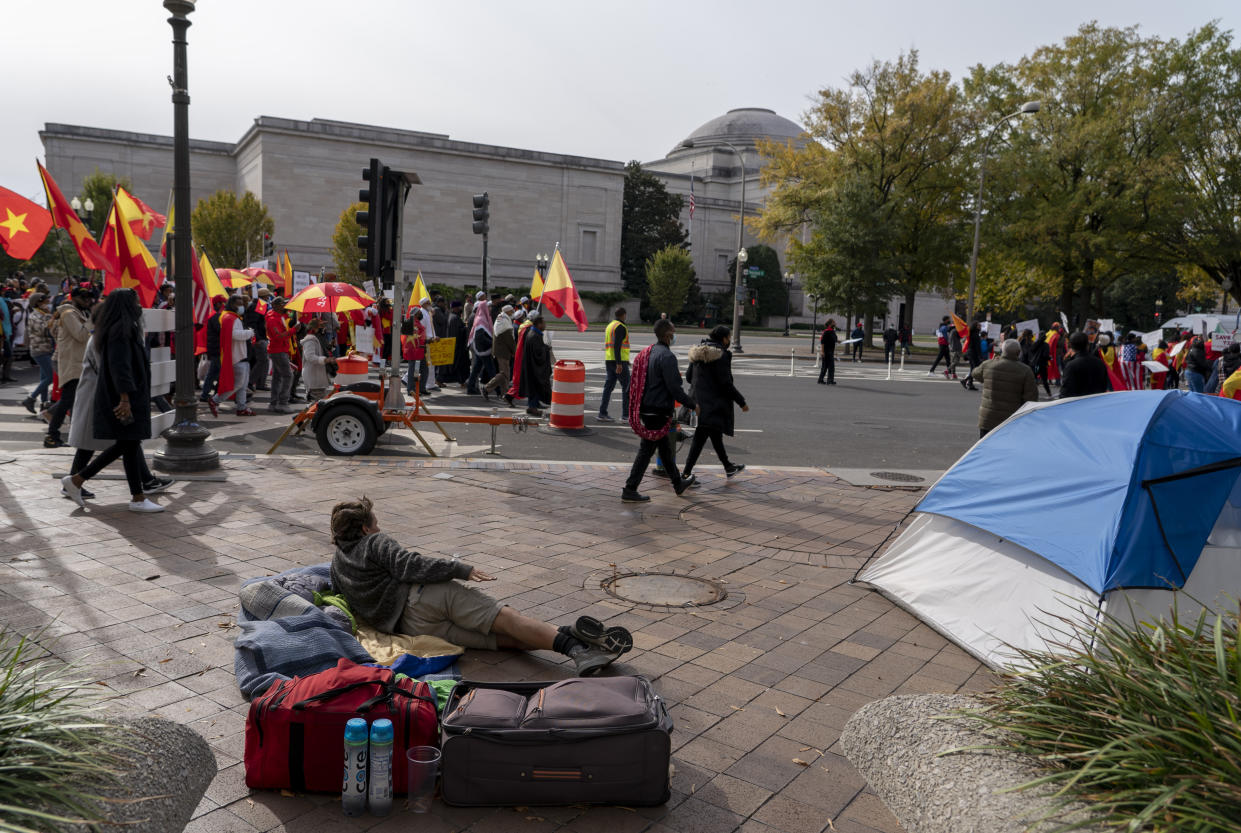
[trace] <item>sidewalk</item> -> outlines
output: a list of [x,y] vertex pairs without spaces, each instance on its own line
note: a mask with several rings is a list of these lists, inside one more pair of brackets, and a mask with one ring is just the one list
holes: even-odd
[[[124,480],[96,480],[89,514],[62,498],[51,474],[65,464],[61,456],[29,451],[0,468],[0,625],[26,633],[48,624],[63,658],[107,662],[93,673],[115,694],[117,706],[187,723],[208,739],[220,770],[188,830],[199,833],[295,830],[552,831],[811,833],[898,833],[900,826],[835,747],[841,726],[860,705],[891,693],[975,691],[991,681],[979,663],[876,593],[846,584],[854,571],[917,501],[918,490],[854,487],[817,469],[751,469],[729,482],[718,467],[699,467],[703,486],[679,500],[663,480],[643,481],[653,501],[633,508],[618,499],[627,466],[287,457],[224,461],[225,481],[181,481],[159,499],[169,511],[148,517],[127,513]],[[437,801],[430,816],[345,819],[335,796],[294,796],[246,790],[241,762],[246,711],[231,672],[239,580],[330,560],[327,518],[335,501],[364,492],[375,501],[382,529],[424,552],[458,555],[499,578],[484,589],[530,615],[564,624],[587,612],[632,629],[636,646],[617,670],[648,675],[669,703],[675,723],[673,797],[664,807],[638,809],[585,807],[453,809]],[[728,597],[715,605],[675,610],[634,604],[607,595],[598,584],[615,568],[621,571],[656,570],[724,581]],[[469,652],[461,663],[466,678],[555,680],[570,675],[568,660],[550,653]]]

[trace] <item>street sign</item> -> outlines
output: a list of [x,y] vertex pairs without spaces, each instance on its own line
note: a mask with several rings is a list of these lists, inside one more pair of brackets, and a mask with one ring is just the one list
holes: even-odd
[[758,267],[752,266],[748,267],[748,271],[749,275],[754,276],[762,276],[765,274],[764,270]]

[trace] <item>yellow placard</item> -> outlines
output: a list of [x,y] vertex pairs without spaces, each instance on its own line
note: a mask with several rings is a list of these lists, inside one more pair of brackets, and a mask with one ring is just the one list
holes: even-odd
[[443,366],[453,364],[454,360],[456,337],[441,338],[427,345],[427,353],[430,364],[434,366]]

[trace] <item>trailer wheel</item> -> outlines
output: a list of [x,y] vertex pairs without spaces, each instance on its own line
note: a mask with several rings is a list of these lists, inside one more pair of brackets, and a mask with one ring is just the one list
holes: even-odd
[[370,453],[377,441],[377,435],[371,419],[359,406],[348,404],[335,407],[327,414],[320,418],[316,430],[316,438],[319,446],[325,454],[333,456],[350,456]]

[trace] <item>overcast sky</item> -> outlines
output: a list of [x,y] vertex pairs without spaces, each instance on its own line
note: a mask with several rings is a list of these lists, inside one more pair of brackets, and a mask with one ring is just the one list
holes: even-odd
[[[454,139],[619,160],[660,158],[700,124],[734,107],[764,106],[798,122],[816,90],[837,85],[853,70],[917,47],[923,69],[947,69],[956,79],[975,63],[1013,62],[1039,46],[1061,40],[1091,18],[1105,25],[1140,25],[1143,33],[1177,38],[1213,19],[1235,32],[1241,22],[1238,0],[1039,0],[969,0],[864,2],[832,0],[568,2],[521,0],[516,2],[356,0],[199,0],[189,31],[190,128],[192,137],[235,142],[258,115],[345,120],[449,134]],[[171,29],[159,0],[57,0],[41,3],[6,0],[0,39],[0,59],[8,70],[0,95],[0,184],[43,202],[34,162],[44,154],[37,133],[48,121],[171,135],[173,114],[167,77],[172,71]]]

